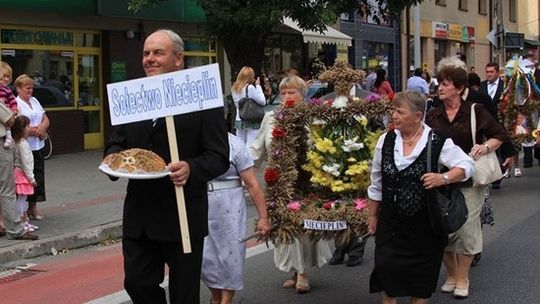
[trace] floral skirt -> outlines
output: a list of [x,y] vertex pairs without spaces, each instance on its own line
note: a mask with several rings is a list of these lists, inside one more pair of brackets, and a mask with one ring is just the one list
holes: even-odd
[[28,179],[26,175],[20,168],[16,167],[14,170],[14,174],[16,187],[16,194],[21,195],[32,195],[34,192],[34,188],[33,186]]

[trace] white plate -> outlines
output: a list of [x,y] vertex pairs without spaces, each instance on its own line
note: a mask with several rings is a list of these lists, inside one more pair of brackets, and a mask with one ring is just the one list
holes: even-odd
[[161,172],[149,173],[136,173],[120,172],[112,170],[107,164],[101,164],[98,168],[99,170],[108,175],[121,178],[138,179],[156,179],[164,177],[170,175],[170,171],[166,170]]

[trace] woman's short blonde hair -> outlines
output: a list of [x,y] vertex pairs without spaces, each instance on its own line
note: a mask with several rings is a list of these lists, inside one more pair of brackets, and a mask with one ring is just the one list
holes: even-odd
[[425,113],[426,109],[426,99],[423,95],[418,92],[408,90],[410,91],[406,91],[400,92],[395,94],[394,98],[391,103],[396,106],[406,106],[410,108],[414,112],[421,112],[423,117]]
[[14,84],[16,88],[21,88],[24,86],[29,85],[33,85],[34,83],[34,82],[33,78],[26,74],[21,74],[23,75],[18,76],[15,81]]
[[288,76],[284,78],[280,82],[279,86],[279,90],[286,89],[296,89],[301,96],[305,97],[307,90],[307,85],[306,85],[304,80],[301,78],[297,76]]

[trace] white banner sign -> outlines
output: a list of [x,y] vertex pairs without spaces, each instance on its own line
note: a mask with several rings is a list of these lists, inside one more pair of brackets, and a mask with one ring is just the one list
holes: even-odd
[[199,111],[215,108],[224,107],[218,63],[198,67],[149,77],[108,84],[107,89],[111,119],[111,124],[115,125]]
[[345,221],[325,222],[323,221],[307,220],[305,218],[304,223],[304,227],[305,229],[316,230],[333,230],[331,231],[339,230],[343,230],[347,228],[347,222]]

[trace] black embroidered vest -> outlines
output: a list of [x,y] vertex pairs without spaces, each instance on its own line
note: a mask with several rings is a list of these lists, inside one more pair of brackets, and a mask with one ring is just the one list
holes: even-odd
[[[379,218],[377,230],[377,243],[385,242],[397,234],[405,234],[413,230],[431,229],[429,226],[420,227],[428,222],[424,188],[420,179],[426,172],[426,149],[425,147],[415,161],[403,170],[399,171],[395,164],[394,153],[396,134],[394,131],[389,131],[386,136],[382,149],[381,171],[382,173],[382,200],[379,210]],[[438,168],[438,159],[446,138],[433,131],[432,148],[432,168]]]

